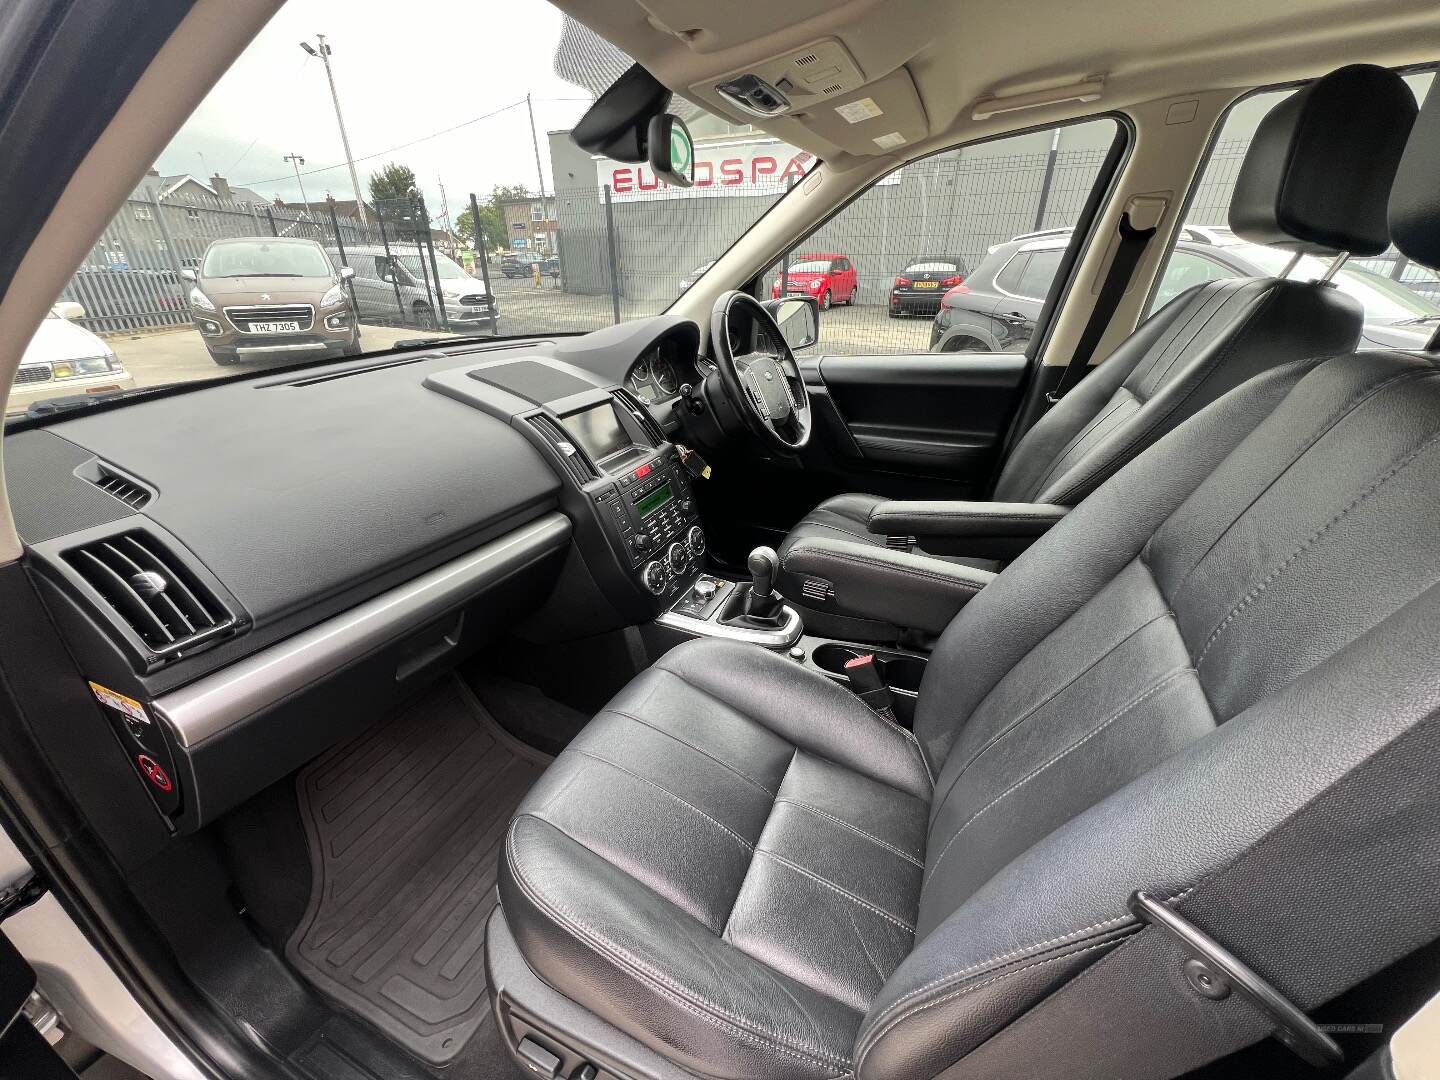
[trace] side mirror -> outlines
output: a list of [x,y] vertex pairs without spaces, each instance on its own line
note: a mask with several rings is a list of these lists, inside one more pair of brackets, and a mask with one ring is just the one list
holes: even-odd
[[655,174],[672,185],[687,188],[694,184],[694,162],[693,141],[683,120],[673,114],[663,113],[652,118],[648,124],[647,152],[648,160]]
[[796,351],[812,346],[818,342],[819,304],[816,298],[810,296],[786,298],[776,306],[774,313],[775,321],[791,350]]
[[353,268],[348,266],[344,266],[339,269],[338,273],[339,279],[343,282],[349,282],[354,278],[355,272]]
[[185,280],[193,283],[197,281],[197,275],[194,269],[186,267],[180,270],[180,277]]
[[61,319],[69,320],[83,318],[86,310],[79,303],[71,301],[62,301],[55,304],[53,308],[54,313]]

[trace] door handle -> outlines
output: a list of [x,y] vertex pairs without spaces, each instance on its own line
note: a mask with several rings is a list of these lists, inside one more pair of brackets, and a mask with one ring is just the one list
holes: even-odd
[[1002,321],[1009,323],[1016,323],[1023,324],[1029,320],[1023,313],[1013,311],[1006,313],[997,313],[996,317]]

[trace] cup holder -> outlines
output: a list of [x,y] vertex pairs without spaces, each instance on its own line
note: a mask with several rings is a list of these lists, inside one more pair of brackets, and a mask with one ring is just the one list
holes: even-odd
[[812,655],[814,664],[823,671],[842,680],[848,681],[844,673],[844,664],[857,656],[874,654],[876,666],[885,684],[894,690],[913,695],[918,692],[927,662],[923,657],[827,641],[815,648]]

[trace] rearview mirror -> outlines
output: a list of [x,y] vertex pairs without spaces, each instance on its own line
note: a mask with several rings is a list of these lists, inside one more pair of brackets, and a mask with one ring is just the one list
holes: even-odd
[[819,305],[817,298],[806,296],[789,298],[780,302],[774,310],[775,321],[791,350],[796,351],[812,346],[818,342]]
[[647,148],[648,160],[656,176],[672,185],[688,188],[693,185],[694,173],[693,141],[684,122],[677,116],[666,112],[652,118],[648,125]]
[[186,267],[179,271],[181,278],[192,283],[197,281],[197,275],[194,269]]

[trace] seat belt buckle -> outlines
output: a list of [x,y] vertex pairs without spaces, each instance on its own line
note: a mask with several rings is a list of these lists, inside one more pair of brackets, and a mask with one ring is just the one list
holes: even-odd
[[1158,929],[1178,942],[1190,956],[1182,966],[1183,974],[1190,987],[1202,996],[1216,1001],[1225,999],[1233,992],[1264,1014],[1275,1026],[1274,1037],[1308,1063],[1318,1067],[1332,1066],[1344,1060],[1341,1048],[1302,1011],[1229,950],[1168,906],[1138,890],[1130,898],[1128,907],[1138,919]]
[[853,657],[844,663],[844,673],[848,678],[851,690],[873,710],[892,722],[896,722],[893,710],[893,697],[889,688],[884,684],[872,653]]

